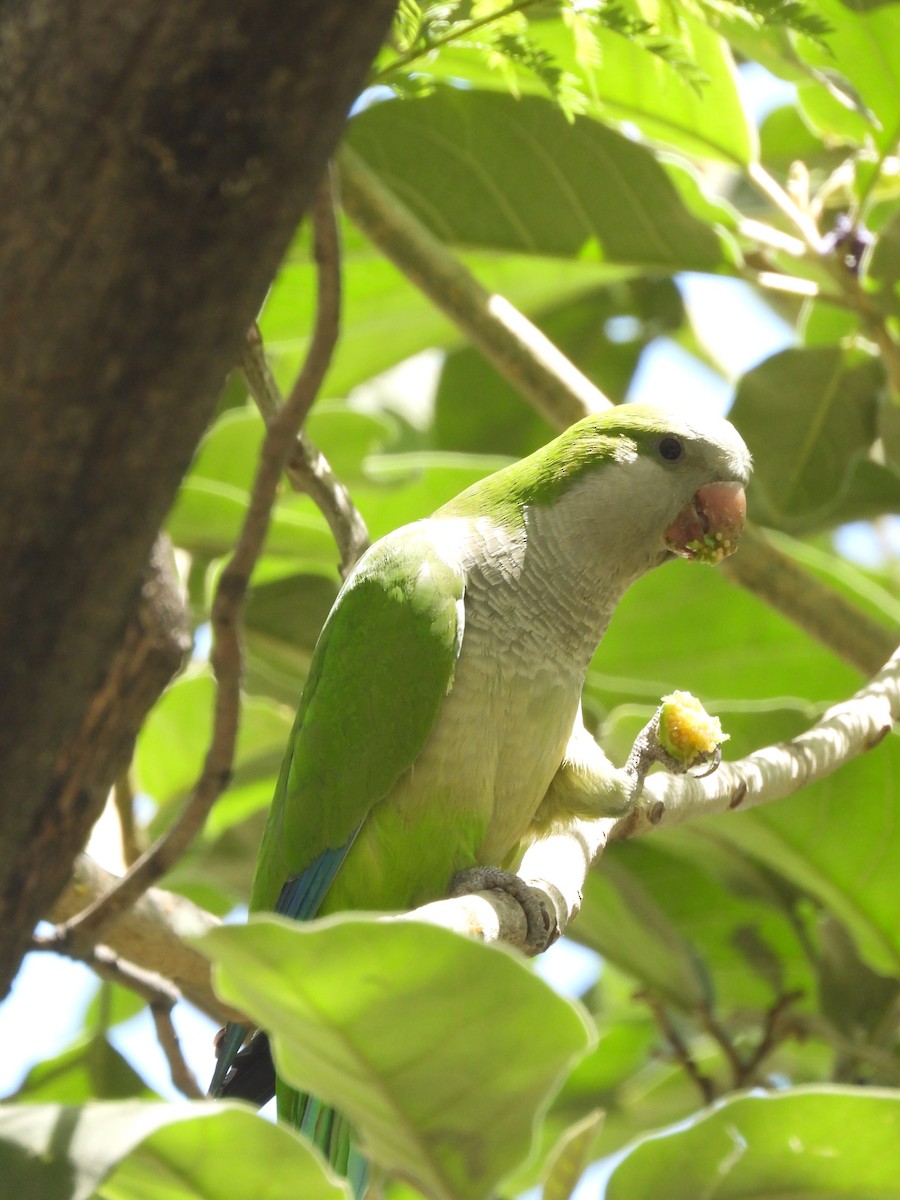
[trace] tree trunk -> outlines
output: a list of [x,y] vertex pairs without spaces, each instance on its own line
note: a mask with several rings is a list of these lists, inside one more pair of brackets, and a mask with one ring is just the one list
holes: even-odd
[[243,338],[312,193],[390,20],[395,0],[146,0],[21,0],[0,6],[0,411],[0,830],[0,998],[7,992],[35,922],[61,889],[93,817],[93,809],[59,778],[137,603],[142,568]]

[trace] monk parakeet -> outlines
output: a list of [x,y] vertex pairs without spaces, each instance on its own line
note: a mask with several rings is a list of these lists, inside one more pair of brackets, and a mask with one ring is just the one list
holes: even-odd
[[[446,895],[455,874],[486,864],[514,870],[530,840],[574,816],[606,815],[622,810],[623,780],[582,725],[580,702],[586,670],[623,592],[644,573],[675,556],[716,562],[734,549],[743,525],[750,456],[737,431],[722,418],[689,419],[644,406],[628,405],[584,418],[542,449],[473,485],[428,518],[398,529],[371,546],[347,579],[320,634],[268,818],[252,889],[251,910],[272,910],[302,920],[341,910],[406,910]],[[274,1074],[262,1035],[237,1055],[245,1030],[227,1028],[211,1092],[263,1100],[272,1094]],[[311,1134],[339,1166],[347,1170],[347,1129],[324,1107],[279,1085],[279,1114]]]

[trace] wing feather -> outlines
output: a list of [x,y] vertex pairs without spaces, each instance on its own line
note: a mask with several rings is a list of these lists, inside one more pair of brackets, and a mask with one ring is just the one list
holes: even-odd
[[383,539],[366,554],[343,588],[319,638],[279,778],[262,845],[250,903],[253,910],[278,908],[304,918],[314,915],[367,813],[387,794],[420,753],[452,682],[462,636],[464,581],[462,570],[447,561],[428,535],[429,522],[419,522]]

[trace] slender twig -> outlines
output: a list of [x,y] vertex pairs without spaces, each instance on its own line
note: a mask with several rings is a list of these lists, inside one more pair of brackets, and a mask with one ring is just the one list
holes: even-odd
[[742,1063],[742,1072],[736,1077],[735,1087],[749,1086],[754,1083],[764,1060],[787,1038],[796,1034],[796,1029],[784,1018],[791,1006],[803,997],[803,991],[796,990],[781,994],[765,1013],[762,1034],[754,1049]]
[[31,948],[37,951],[62,953],[89,966],[102,979],[121,985],[141,997],[148,1005],[154,1022],[159,1042],[166,1059],[174,1086],[191,1099],[202,1099],[204,1094],[184,1058],[172,1018],[172,1010],[181,997],[176,988],[162,976],[131,963],[106,946],[87,946],[82,950],[71,946],[62,948],[57,939],[52,936],[48,938],[36,937]]
[[103,897],[57,931],[60,942],[96,939],[103,927],[122,913],[181,857],[202,828],[209,810],[230,780],[239,721],[242,656],[239,629],[249,580],[265,539],[280,478],[295,445],[296,436],[312,404],[331,359],[339,330],[340,296],[339,271],[334,262],[338,249],[337,225],[329,173],[322,183],[312,209],[318,285],[316,322],[306,361],[285,405],[273,419],[264,440],[244,522],[233,553],[219,580],[211,611],[212,644],[211,661],[217,682],[212,734],[202,770],[189,801],[171,826]]
[[[324,454],[313,444],[304,431],[300,430],[286,470],[287,477],[293,488],[310,496],[325,518],[335,539],[341,558],[341,572],[344,578],[370,543],[365,522],[353,503],[348,491],[334,474]],[[284,400],[266,357],[261,334],[255,322],[248,331],[241,358],[241,369],[250,393],[268,426],[283,406]]]
[[780,185],[765,169],[759,162],[752,162],[748,168],[749,178],[762,194],[785,215],[797,231],[804,243],[816,256],[822,256],[825,248],[822,238],[812,218]]
[[699,1070],[687,1044],[675,1026],[662,1002],[650,992],[637,992],[633,998],[646,1004],[652,1013],[661,1032],[671,1048],[673,1057],[699,1090],[704,1104],[710,1104],[716,1097],[716,1087],[714,1081]]
[[704,1004],[699,1007],[697,1013],[700,1023],[705,1031],[715,1042],[724,1056],[730,1070],[732,1079],[732,1087],[737,1088],[741,1086],[744,1075],[744,1064],[728,1032],[717,1019],[709,1006]]
[[141,851],[134,811],[134,793],[131,783],[129,770],[127,767],[116,780],[113,789],[113,801],[119,822],[123,861],[128,868],[139,858]]
[[391,75],[407,68],[420,59],[429,55],[448,44],[463,41],[479,29],[517,12],[522,12],[534,7],[544,0],[515,0],[505,8],[498,11],[493,11],[484,16],[465,23],[454,24],[446,34],[436,37],[423,46],[415,46],[395,59],[373,75],[368,83],[371,86],[389,81]]
[[150,1002],[149,1009],[153,1020],[158,1041],[167,1061],[173,1085],[187,1097],[193,1099],[204,1099],[206,1095],[185,1060],[176,1028],[173,1019],[171,1006],[160,1002]]

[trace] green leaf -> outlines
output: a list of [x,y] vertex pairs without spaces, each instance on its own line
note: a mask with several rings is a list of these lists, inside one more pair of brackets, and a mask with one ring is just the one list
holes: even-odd
[[[249,493],[255,476],[265,431],[261,417],[255,408],[230,409],[216,421],[203,438],[191,468],[190,477],[227,485]],[[322,401],[315,406],[303,426],[311,440],[325,455],[336,474],[346,482],[360,477],[363,460],[368,454],[381,450],[393,435],[393,424],[384,417],[358,412],[337,401]]]
[[295,709],[298,703],[316,641],[337,594],[337,582],[320,576],[291,574],[265,583],[255,583],[245,609],[246,676],[245,685],[249,692],[273,697]]
[[[640,278],[616,283],[555,306],[538,317],[536,324],[566,356],[616,402],[624,398],[643,349],[655,338],[678,329],[685,316],[680,293],[672,280],[665,278]],[[434,427],[435,442],[444,449],[501,453],[520,456],[531,452],[554,437],[555,431],[534,411],[523,408],[520,394],[473,347],[464,347],[447,354],[437,391]],[[473,395],[480,397],[477,407],[468,402]]]
[[[676,687],[693,692],[722,718],[733,739],[727,746],[729,758],[756,748],[769,733],[777,740],[813,720],[819,706],[835,701],[858,687],[858,675],[774,610],[748,592],[731,586],[720,572],[693,563],[675,562],[647,575],[630,589],[618,608],[588,673],[587,698],[591,711],[602,717],[630,701],[632,722],[647,720],[662,696]],[[615,729],[604,729],[608,749],[618,755],[627,754],[633,736],[630,728],[620,733]],[[846,568],[838,559],[828,558],[838,572]],[[790,551],[791,542],[785,538],[778,546]],[[703,616],[702,630],[697,625],[697,613]]]
[[[585,111],[604,120],[628,121],[636,125],[645,136],[689,154],[743,166],[756,156],[755,130],[741,100],[733,58],[728,45],[707,22],[680,8],[676,11],[661,5],[650,6],[627,2],[615,6],[628,18],[652,20],[653,41],[672,50],[669,57],[651,51],[647,45],[601,25],[592,28],[597,52],[588,59],[580,55],[575,33],[557,18],[532,21],[530,28],[536,43],[551,53],[559,66],[579,81],[587,102]],[[477,50],[455,47],[443,52],[424,69],[445,80],[465,78],[478,88],[507,88],[504,77],[485,68]],[[517,80],[521,93],[542,91],[540,82],[522,73]],[[681,64],[691,64],[688,76]]]
[[655,993],[689,1010],[709,1001],[705,979],[690,945],[681,935],[662,904],[656,902],[632,873],[624,869],[617,856],[610,856],[600,872],[592,872],[585,889],[587,901],[584,922],[579,921],[573,933]]
[[428,516],[471,484],[509,463],[509,458],[487,455],[458,454],[449,452],[425,452],[374,456],[366,463],[369,476],[377,486],[357,490],[356,495],[363,510],[372,541],[408,522]]
[[[767,1010],[787,991],[800,991],[809,997],[817,985],[787,899],[793,892],[778,886],[772,875],[738,845],[722,845],[713,826],[698,830],[692,826],[668,831],[653,843],[616,846],[592,874],[586,890],[585,905],[574,933],[632,977],[643,988],[689,1016],[706,1007],[721,1012],[752,1009]],[[626,907],[625,929],[609,927],[603,917],[612,892],[614,912]],[[660,933],[668,924],[674,944],[660,951]],[[635,913],[626,911],[631,896],[639,898]]]
[[591,1150],[604,1119],[601,1109],[589,1114],[564,1132],[554,1147],[544,1181],[542,1200],[569,1200],[583,1173],[591,1161]]
[[[724,843],[734,845],[785,878],[831,912],[855,939],[860,954],[874,970],[895,976],[900,968],[900,932],[896,919],[896,863],[900,848],[900,827],[896,781],[900,767],[900,744],[892,737],[879,746],[878,753],[857,758],[844,765],[839,772],[816,783],[780,803],[761,807],[734,819],[705,820],[696,827]],[[847,803],[856,796],[859,804]]]
[[896,1151],[900,1125],[900,1096],[895,1092],[839,1087],[812,1087],[762,1096],[745,1096],[730,1100],[683,1128],[639,1143],[615,1169],[606,1188],[607,1200],[693,1200],[700,1196],[713,1200],[748,1200],[752,1198],[789,1195],[811,1200],[853,1196],[854,1200],[896,1200],[900,1195],[900,1170]]
[[[204,560],[229,554],[233,549],[246,514],[264,432],[261,419],[255,411],[245,408],[229,410],[214,423],[203,439],[191,469],[183,483],[166,523],[173,541]],[[267,552],[332,565],[337,558],[332,535],[325,521],[307,498],[284,492],[275,504],[265,546]],[[347,415],[338,421],[345,435],[350,429],[356,441],[367,447],[379,442],[383,424],[366,418]]]
[[[615,980],[626,989],[622,1007],[602,1008],[598,1016],[600,1045],[577,1066],[568,1079],[553,1114],[565,1118],[560,1134],[575,1118],[593,1111],[602,1103],[606,1113],[605,1123],[597,1135],[593,1153],[598,1158],[617,1151],[626,1143],[643,1132],[683,1118],[695,1111],[697,1106],[697,1089],[681,1068],[666,1058],[661,1048],[659,1031],[647,1008],[635,1002],[633,981],[621,977]],[[614,968],[605,967],[602,981],[605,990],[616,973]],[[709,1053],[708,1045],[696,1058],[702,1070]]]
[[335,1179],[316,1153],[293,1133],[237,1107],[183,1102],[171,1104],[124,1102],[90,1104],[80,1107],[57,1105],[0,1106],[0,1175],[8,1195],[46,1200],[89,1200],[99,1187],[102,1200],[258,1200],[264,1194],[267,1200],[349,1200],[349,1190]]
[[[249,492],[190,474],[183,483],[167,521],[167,529],[174,543],[205,559],[226,555],[232,551],[241,529],[249,504]],[[301,561],[333,563],[336,557],[333,539],[325,521],[306,498],[288,496],[275,505],[265,544],[268,553],[289,556]]]
[[[842,135],[859,144],[871,141],[880,156],[893,152],[900,137],[900,9],[894,4],[863,10],[857,5],[847,5],[838,0],[817,0],[816,9],[832,29],[822,44],[801,36],[796,39],[798,53],[817,73],[818,83],[801,85],[799,96],[804,113],[814,126],[825,133]],[[868,191],[870,179],[862,189]]]
[[[788,529],[807,528],[854,517],[851,469],[867,457],[876,435],[877,408],[885,377],[879,362],[867,356],[824,347],[811,349],[789,349],[769,358],[741,378],[731,415],[757,459],[750,494],[751,512],[764,522]],[[896,494],[900,500],[900,479]]]
[[896,212],[880,232],[868,261],[864,260],[863,285],[871,294],[874,301],[884,315],[893,319],[894,328],[900,320],[900,212]]
[[136,1097],[149,1097],[154,1094],[144,1081],[118,1051],[101,1034],[81,1039],[58,1056],[40,1062],[31,1069],[19,1088],[9,1099],[18,1101],[37,1102],[50,1100],[65,1104],[76,1104],[91,1099],[115,1100]]
[[[199,775],[210,733],[215,686],[210,673],[205,670],[178,679],[164,694],[152,711],[138,738],[135,761],[139,787],[163,805],[187,794]],[[253,778],[259,768],[267,775],[271,768],[271,755],[281,756],[291,728],[292,714],[270,700],[260,697],[244,697],[235,762],[235,779],[240,782]]]
[[837,167],[845,155],[840,150],[827,147],[804,120],[796,104],[792,103],[780,106],[767,115],[760,126],[761,159],[769,171],[785,176],[794,162],[801,161],[810,169],[820,167],[830,171]]
[[130,1019],[143,1010],[146,1002],[133,991],[108,981],[101,981],[86,1007],[83,1024],[86,1030],[95,1033],[104,1033],[114,1026]]
[[[325,396],[344,395],[351,388],[427,348],[454,345],[461,341],[458,329],[431,304],[391,263],[376,253],[354,226],[342,221],[344,303],[342,335],[323,387]],[[623,270],[594,262],[527,257],[468,254],[463,260],[489,291],[502,294],[525,313],[593,287]],[[267,351],[282,387],[290,388],[306,352],[313,323],[312,271],[306,255],[299,258],[295,253],[281,269],[268,296],[261,320]]]
[[567,122],[553,102],[527,96],[519,100],[493,93],[443,88],[418,102],[384,102],[363,112],[352,123],[348,140],[378,175],[438,237],[450,244],[541,255],[600,257],[603,261],[668,270],[712,270],[724,263],[724,255],[715,233],[687,210],[665,172],[645,148],[587,118]]
[[535,1116],[543,1111],[571,1065],[590,1045],[590,1031],[581,1012],[558,996],[516,957],[437,928],[413,923],[339,918],[299,925],[273,918],[253,917],[248,927],[216,929],[198,944],[216,960],[217,989],[274,1036],[276,1063],[290,1083],[340,1107],[361,1131],[367,1153],[385,1169],[411,1179],[437,1200],[478,1200],[529,1153]]

